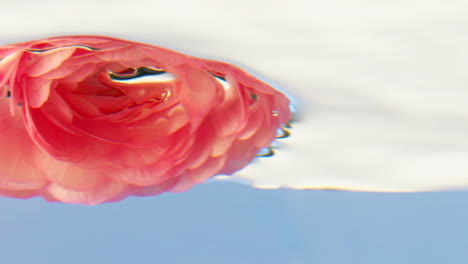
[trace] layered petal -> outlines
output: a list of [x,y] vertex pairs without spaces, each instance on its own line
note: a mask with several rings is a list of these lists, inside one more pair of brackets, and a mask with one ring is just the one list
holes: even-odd
[[288,99],[282,94],[239,68],[225,63],[201,59],[151,45],[106,37],[90,36],[70,36],[51,38],[0,47],[0,96],[0,135],[0,195],[23,198],[40,195],[49,201],[89,204],[118,201],[130,195],[144,196],[159,194],[166,191],[181,192],[217,174],[231,174],[249,164],[261,148],[268,147],[274,139],[278,128],[286,124],[291,117]]
[[11,116],[9,109],[9,102],[7,98],[0,98],[0,165],[1,169],[0,174],[0,193],[6,193],[22,196],[27,196],[38,193],[42,188],[46,187],[49,183],[47,179],[47,171],[37,169],[36,165],[36,157],[42,154],[40,150],[36,146],[29,135],[20,116]]

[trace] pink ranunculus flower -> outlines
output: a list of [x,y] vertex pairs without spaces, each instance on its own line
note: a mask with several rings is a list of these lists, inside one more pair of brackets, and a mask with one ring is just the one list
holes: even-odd
[[0,195],[25,198],[39,195],[50,201],[59,201],[69,203],[94,204],[119,200],[131,195],[142,196],[155,195],[166,191],[181,192],[217,174],[230,174],[244,167],[253,160],[260,149],[268,146],[274,140],[277,129],[290,120],[289,101],[286,96],[240,69],[229,64],[193,57],[155,46],[106,37],[92,36],[68,36],[51,38],[10,45],[0,46],[0,162]]

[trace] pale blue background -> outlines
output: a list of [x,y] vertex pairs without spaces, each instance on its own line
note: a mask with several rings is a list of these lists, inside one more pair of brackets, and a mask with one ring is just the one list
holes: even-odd
[[38,199],[26,200],[0,199],[1,214],[0,219],[0,239],[1,263],[15,264],[36,263],[60,264],[107,263],[253,263],[290,264],[309,263],[465,263],[468,258],[467,244],[468,240],[468,192],[404,194],[382,194],[327,191],[260,190],[232,183],[211,183],[198,186],[185,193],[164,195],[151,198],[131,198],[120,203],[99,205],[92,207],[77,205],[50,204]]

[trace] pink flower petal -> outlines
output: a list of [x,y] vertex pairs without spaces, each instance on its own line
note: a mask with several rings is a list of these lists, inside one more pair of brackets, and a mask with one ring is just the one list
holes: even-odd
[[127,185],[123,183],[114,182],[110,182],[109,184],[98,189],[94,189],[80,192],[64,188],[56,184],[51,184],[42,194],[44,198],[50,201],[58,201],[68,203],[82,204],[93,205],[105,202],[111,200],[117,196],[126,189]]
[[45,171],[39,170],[35,167],[34,161],[36,156],[40,154],[39,150],[31,139],[26,130],[20,116],[10,117],[8,98],[0,98],[0,156],[0,189],[39,189],[48,184],[46,177]]
[[32,65],[28,68],[28,75],[32,77],[37,77],[46,73],[58,67],[67,59],[72,55],[76,48],[66,48],[64,49],[57,49],[38,54],[38,60]]
[[50,201],[87,204],[118,201],[130,195],[144,196],[159,194],[166,191],[181,192],[217,174],[231,174],[247,165],[261,148],[268,146],[275,137],[277,129],[290,120],[289,101],[285,96],[238,68],[229,64],[201,59],[151,45],[105,37],[87,36],[72,36],[51,38],[0,47],[0,85],[4,95],[11,94],[11,99],[0,98],[0,195],[24,198],[40,195]]
[[25,89],[27,89],[28,101],[28,105],[34,108],[39,108],[42,104],[46,102],[49,96],[50,91],[52,83],[52,80],[40,78],[30,78],[26,77],[22,80],[24,80]]
[[7,55],[0,60],[0,95],[4,94],[3,90],[5,86],[8,82],[11,82],[11,76],[15,71],[17,67],[19,59],[21,58],[22,54],[21,52],[18,52]]
[[133,195],[138,196],[152,196],[160,194],[167,191],[171,189],[178,183],[179,179],[177,178],[173,178],[159,184],[146,186],[147,187],[142,187],[138,190],[133,193]]
[[231,87],[224,91],[224,97],[222,101],[212,113],[210,117],[214,125],[214,128],[218,135],[222,137],[232,135],[240,131],[245,125],[247,121],[246,118],[247,114],[245,102],[242,99],[242,92],[237,85],[233,79],[230,82]]
[[191,181],[191,182],[196,183],[201,183],[215,175],[223,168],[226,162],[227,158],[226,156],[220,156],[218,157],[211,157],[204,163],[199,167],[195,169],[191,170],[187,172],[187,175]]

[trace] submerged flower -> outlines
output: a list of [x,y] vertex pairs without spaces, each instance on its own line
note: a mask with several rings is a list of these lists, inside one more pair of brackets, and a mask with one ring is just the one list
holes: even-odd
[[0,195],[25,198],[40,195],[50,201],[90,204],[119,200],[129,195],[146,196],[168,191],[175,192],[182,191],[215,175],[232,173],[244,167],[254,159],[259,150],[269,145],[275,137],[276,131],[290,119],[289,101],[284,95],[235,66],[220,62],[196,58],[155,46],[105,37],[85,36],[51,38],[12,45],[0,46],[0,163]]

